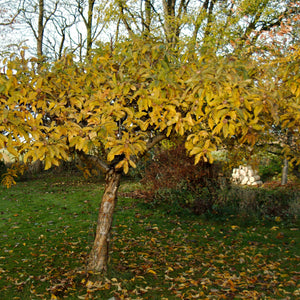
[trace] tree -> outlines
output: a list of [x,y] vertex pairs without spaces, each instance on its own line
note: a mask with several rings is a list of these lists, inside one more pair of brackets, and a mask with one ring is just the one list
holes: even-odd
[[[127,173],[145,153],[162,140],[174,136],[181,136],[186,140],[185,146],[189,154],[195,156],[195,162],[213,160],[211,152],[229,145],[254,144],[260,139],[269,137],[273,124],[280,124],[288,128],[292,135],[297,136],[299,132],[299,80],[294,80],[298,75],[287,71],[297,67],[300,54],[299,49],[276,65],[285,87],[289,87],[290,99],[284,103],[286,114],[282,115],[279,108],[283,106],[280,91],[283,86],[274,84],[273,68],[270,64],[236,56],[222,57],[212,54],[203,56],[184,48],[179,55],[172,45],[155,40],[142,38],[116,44],[114,50],[107,46],[83,63],[75,63],[72,55],[67,55],[54,63],[42,65],[37,72],[36,59],[26,60],[24,55],[8,62],[4,73],[0,78],[0,148],[5,148],[16,157],[22,155],[25,163],[40,159],[45,162],[46,170],[66,159],[75,151],[82,159],[92,162],[105,173],[106,185],[99,212],[95,241],[89,259],[88,269],[103,272],[107,267],[109,237],[114,209],[117,201],[117,192],[122,173]],[[13,183],[14,172],[8,172],[2,183],[9,185]],[[295,117],[295,123],[288,123],[290,113]]]
[[81,47],[81,43],[77,41],[74,46],[71,30],[75,25],[79,23],[79,16],[77,12],[77,7],[66,1],[60,3],[59,7],[51,20],[51,25],[53,28],[45,38],[45,44],[48,49],[48,54],[50,51],[52,59],[60,59],[66,50],[74,52]]
[[[254,148],[255,143],[274,137],[274,127],[285,128],[298,146],[299,120],[299,81],[297,70],[299,63],[299,48],[291,48],[283,54],[270,43],[278,40],[277,25],[287,19],[287,11],[291,8],[283,1],[259,1],[258,7],[253,0],[248,6],[244,0],[237,4],[233,1],[204,0],[200,7],[192,1],[165,1],[155,7],[153,1],[146,1],[140,10],[133,4],[116,0],[116,31],[121,30],[121,21],[127,31],[129,37],[115,41],[114,46],[102,44],[100,48],[91,52],[93,16],[95,1],[88,1],[88,18],[83,16],[82,1],[77,1],[79,10],[87,28],[89,60],[75,64],[75,56],[68,53],[53,63],[37,64],[41,59],[26,59],[23,51],[20,57],[5,63],[6,67],[0,78],[0,148],[5,148],[16,157],[22,155],[25,162],[44,160],[46,169],[75,153],[83,159],[94,163],[106,175],[106,185],[99,212],[95,241],[90,255],[88,269],[96,271],[105,271],[107,267],[109,237],[121,174],[127,173],[145,153],[162,140],[174,136],[180,136],[185,139],[185,146],[189,154],[195,156],[195,164],[201,160],[213,162],[212,151],[247,144]],[[43,1],[39,1],[39,20],[38,41],[42,38],[46,23],[55,14],[56,9],[45,15]],[[283,146],[285,155],[298,160],[289,143]],[[8,186],[13,183],[14,169],[9,171],[2,182]],[[284,3],[282,10],[274,9],[277,3]],[[198,13],[192,16],[196,6]]]
[[[47,25],[56,12],[59,4],[59,0],[53,1],[49,1],[39,0],[34,3],[24,0],[22,4],[22,16],[24,21],[28,25],[32,32],[37,43],[36,50],[37,57],[42,61],[44,54],[43,48],[44,44],[44,36]],[[37,21],[36,17],[37,15]]]
[[0,40],[1,38],[0,47],[0,52],[1,56],[9,55],[10,50],[18,52],[21,46],[24,41],[24,36],[21,38],[13,38],[18,32],[18,17],[21,11],[18,3],[12,3],[12,1],[8,1],[2,0],[0,3]]
[[114,22],[118,21],[117,31],[127,33],[127,37],[144,34],[148,36],[163,38],[165,41],[174,45],[182,43],[203,52],[207,51],[226,54],[227,53],[238,52],[251,54],[257,51],[257,48],[261,48],[264,41],[263,37],[268,33],[280,28],[281,24],[288,24],[293,18],[297,18],[299,7],[298,1],[272,0],[245,0],[241,1],[223,0],[203,0],[199,1],[189,0],[180,0],[143,1],[139,2],[127,0],[115,0],[116,6],[120,9],[114,11],[117,17],[109,19]]
[[[63,52],[67,49],[80,54],[79,56],[83,59],[83,50],[90,51],[93,45],[106,26],[108,12],[107,5],[108,1],[102,2],[94,0],[87,1],[77,0],[69,0],[65,1],[55,0],[37,0],[33,1],[23,0],[19,0],[11,4],[8,0],[5,6],[10,9],[0,10],[0,26],[4,27],[8,30],[12,24],[17,23],[22,29],[21,37],[28,42],[24,44],[30,46],[30,53],[37,56],[52,59],[60,58]],[[31,46],[34,39],[36,43],[36,47]],[[82,27],[85,27],[86,32],[82,31]],[[106,13],[99,12],[102,10]]]
[[[242,55],[250,55],[255,53],[264,46],[266,33],[273,33],[284,24],[296,29],[299,6],[296,0],[261,0],[257,1],[207,0],[179,0],[146,1],[116,0],[97,1],[71,0],[64,1],[54,0],[18,0],[15,4],[11,4],[14,8],[10,17],[0,23],[6,24],[13,20],[22,26],[22,39],[25,31],[32,54],[41,53],[51,59],[59,57],[67,49],[76,53],[82,60],[85,56],[85,51],[88,52],[96,42],[118,41],[135,35],[159,38],[178,47],[189,46],[192,50],[196,48],[203,53],[213,51],[220,54],[238,52]],[[37,49],[32,50],[31,39],[37,40]],[[297,29],[290,38],[297,42]]]

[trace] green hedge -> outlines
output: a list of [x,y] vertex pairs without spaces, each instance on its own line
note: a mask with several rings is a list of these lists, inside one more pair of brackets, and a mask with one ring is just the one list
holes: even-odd
[[278,187],[274,189],[269,189],[262,187],[259,188],[251,187],[231,186],[223,195],[221,194],[219,198],[215,203],[215,208],[221,212],[225,207],[233,207],[236,211],[245,215],[254,214],[258,216],[267,217],[297,218],[300,216],[300,190],[281,187]]
[[212,190],[210,187],[195,187],[192,191],[183,181],[174,188],[161,188],[156,191],[154,198],[150,202],[152,206],[160,207],[174,213],[180,213],[181,210],[185,211],[186,209],[196,214],[204,214],[217,217],[224,217],[232,215],[245,217],[268,218],[272,218],[279,217],[283,219],[298,219],[300,215],[300,190],[280,187],[273,189],[269,189],[262,187],[245,187],[234,185],[221,188],[214,187]]

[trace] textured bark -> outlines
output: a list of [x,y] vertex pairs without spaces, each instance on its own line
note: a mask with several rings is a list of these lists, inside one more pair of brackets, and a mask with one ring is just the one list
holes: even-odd
[[176,33],[176,27],[175,10],[176,0],[163,0],[163,7],[165,23],[164,24],[164,28],[167,41],[167,42],[171,43],[175,43]]
[[105,272],[107,269],[108,256],[109,248],[109,241],[114,209],[116,205],[117,199],[117,193],[120,181],[121,174],[113,169],[111,169],[106,175],[106,184],[104,193],[99,211],[95,238],[93,246],[91,252],[89,256],[88,266],[88,270],[96,272]]

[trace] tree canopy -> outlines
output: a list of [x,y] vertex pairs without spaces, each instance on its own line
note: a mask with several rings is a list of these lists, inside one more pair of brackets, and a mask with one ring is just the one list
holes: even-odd
[[[232,56],[223,57],[212,54],[200,56],[196,53],[183,49],[180,57],[167,44],[156,41],[134,40],[122,43],[112,51],[109,47],[99,50],[90,61],[83,63],[75,63],[71,54],[53,64],[45,65],[39,70],[36,60],[20,57],[8,63],[5,73],[1,75],[1,148],[5,148],[16,157],[23,155],[24,162],[40,159],[44,161],[46,169],[59,164],[59,160],[68,158],[71,151],[79,151],[88,154],[97,152],[101,158],[101,166],[107,169],[112,166],[123,169],[126,174],[130,166],[135,167],[136,160],[146,152],[153,140],[165,138],[174,135],[186,136],[186,147],[190,154],[195,156],[196,163],[201,159],[212,161],[211,152],[227,145],[248,143],[253,146],[260,139],[264,140],[271,136],[274,125],[287,130],[296,137],[299,131],[299,75],[297,71],[299,60],[299,49],[290,55],[270,62],[237,58]],[[291,154],[290,147],[286,145],[285,152]]]

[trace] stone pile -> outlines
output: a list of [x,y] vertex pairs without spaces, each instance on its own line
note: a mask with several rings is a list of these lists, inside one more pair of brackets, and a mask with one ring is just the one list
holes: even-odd
[[242,185],[257,186],[262,185],[263,182],[261,181],[257,171],[254,171],[251,166],[239,166],[239,168],[235,168],[233,169],[232,178],[232,182],[236,184]]

